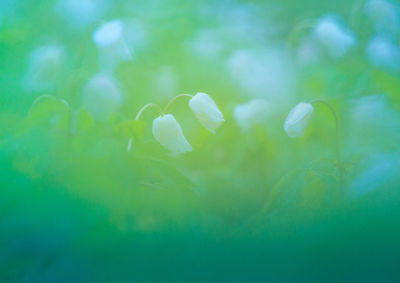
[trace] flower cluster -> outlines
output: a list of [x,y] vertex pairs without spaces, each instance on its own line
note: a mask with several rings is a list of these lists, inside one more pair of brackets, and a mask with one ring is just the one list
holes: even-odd
[[[185,137],[182,128],[173,115],[169,113],[165,114],[161,110],[161,115],[156,118],[153,122],[152,132],[155,139],[164,147],[171,151],[172,156],[176,157],[183,153],[192,151],[192,147]],[[222,112],[221,112],[213,99],[206,93],[200,92],[193,96],[187,94],[175,96],[167,105],[166,111],[168,107],[176,98],[186,96],[190,97],[188,105],[196,117],[203,126],[205,128],[212,133],[215,134],[215,129],[219,127],[224,120]],[[136,119],[140,119],[140,115],[147,106],[157,106],[153,104],[147,104],[139,112]]]

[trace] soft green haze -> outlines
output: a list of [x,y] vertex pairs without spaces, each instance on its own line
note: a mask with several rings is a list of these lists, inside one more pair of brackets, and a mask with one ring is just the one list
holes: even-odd
[[[398,282],[400,275],[400,15],[397,1],[323,1],[319,0],[199,1],[153,0],[148,1],[74,0],[0,0],[0,282]],[[181,96],[166,110],[176,118],[192,151],[178,155],[161,146],[152,134],[153,120],[160,115],[156,107],[149,107],[135,120],[138,111],[149,102],[163,107],[177,94],[193,94],[207,92],[222,112],[224,123],[215,108],[202,112],[204,105],[189,107],[189,97]],[[285,119],[296,104],[322,98],[334,108],[339,119],[341,166],[337,163],[334,120],[329,108],[321,103],[313,104],[314,110],[290,139],[284,129]],[[121,20],[124,35],[111,47],[97,47],[92,35],[103,24],[115,20]],[[204,121],[203,113],[212,113],[218,122]],[[117,23],[110,35],[115,36],[119,27]]]

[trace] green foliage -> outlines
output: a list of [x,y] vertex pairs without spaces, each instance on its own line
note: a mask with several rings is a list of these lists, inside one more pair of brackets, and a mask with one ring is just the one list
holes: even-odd
[[[55,0],[16,2],[20,17],[2,21],[0,4],[0,161],[0,282],[184,282],[389,281],[396,281],[400,251],[399,200],[400,174],[390,166],[399,164],[399,137],[400,83],[398,72],[372,67],[364,57],[363,45],[374,31],[351,1],[221,1],[110,1],[106,16],[80,32],[70,30],[53,12]],[[329,12],[338,12],[359,36],[359,45],[341,60],[327,59],[313,65],[296,64],[293,69],[295,82],[290,94],[260,93],[256,95],[270,100],[271,113],[265,121],[242,132],[235,120],[234,107],[251,99],[255,96],[231,77],[228,61],[237,50],[268,50],[273,47],[284,50],[294,61],[297,47],[309,31],[302,26]],[[113,74],[123,95],[122,109],[100,120],[82,105],[82,94],[89,77],[100,72],[96,48],[91,39],[92,33],[102,20],[132,17],[146,27],[143,37],[148,39],[135,49],[134,60],[120,63]],[[184,98],[169,109],[180,124],[194,150],[175,159],[152,137],[152,121],[159,113],[148,111],[135,121],[136,112],[147,103],[165,104],[172,96],[182,93],[194,94],[199,91],[209,92],[223,112],[225,121],[213,136],[193,116]],[[65,75],[53,91],[43,92],[24,89],[24,80],[29,64],[29,53],[35,48],[49,42],[49,37],[63,44],[68,52]],[[317,105],[304,136],[296,139],[289,139],[282,128],[286,115],[297,102],[315,99],[329,100],[339,115],[344,183],[340,189],[339,165],[335,153],[335,127],[329,109]],[[207,28],[216,32],[215,40],[224,46],[218,54],[203,57],[190,49],[193,39]],[[354,110],[359,98],[383,92],[381,108],[365,108],[373,114],[366,123],[359,122]],[[160,85],[158,74],[169,67],[176,77],[175,86]],[[371,185],[371,191],[357,195],[352,192],[358,183]],[[225,19],[238,20],[245,19],[242,27],[234,22],[219,27]],[[384,156],[380,168],[372,161],[375,155]],[[270,31],[256,28],[269,25],[265,18],[275,22]]]

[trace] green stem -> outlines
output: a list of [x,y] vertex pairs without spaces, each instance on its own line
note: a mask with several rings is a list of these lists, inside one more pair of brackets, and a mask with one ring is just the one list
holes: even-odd
[[339,124],[339,120],[337,114],[335,110],[331,105],[331,104],[324,100],[319,99],[315,99],[310,102],[312,104],[322,104],[326,106],[330,111],[333,116],[334,120],[336,135],[335,143],[336,145],[335,152],[336,150],[337,167],[339,175],[339,186],[342,193],[343,191],[343,183],[344,181],[342,161],[340,146],[340,139]]
[[186,94],[180,94],[176,96],[171,99],[166,106],[164,110],[164,112],[167,112],[168,108],[170,107],[172,103],[176,101],[178,98],[183,97],[193,97],[192,95]]
[[[157,108],[162,116],[164,115],[164,113],[159,105],[150,103],[151,104],[147,104],[142,107],[137,114],[135,120],[139,120],[143,112],[147,109],[151,107]],[[130,152],[131,150],[133,140],[132,136],[128,141],[127,148],[127,152]]]
[[140,118],[140,117],[145,110],[150,107],[154,107],[158,109],[159,110],[161,115],[162,115],[163,117],[164,113],[160,106],[159,105],[150,103],[151,104],[147,104],[142,107],[137,114],[135,120],[139,120]]

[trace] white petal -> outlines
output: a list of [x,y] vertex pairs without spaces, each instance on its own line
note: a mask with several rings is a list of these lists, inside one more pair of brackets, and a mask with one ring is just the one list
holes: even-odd
[[204,93],[198,93],[189,100],[189,106],[202,125],[208,130],[213,133],[215,133],[215,128],[219,127],[224,120],[222,112],[218,108],[218,107],[213,99]]
[[165,114],[167,115],[157,117],[153,122],[153,126],[152,130],[154,138],[163,146],[171,151],[172,154],[176,156],[183,153],[192,151],[192,147],[185,138],[181,127],[174,117],[174,116],[170,114]]
[[312,105],[308,103],[301,102],[292,109],[288,115],[284,123],[284,129],[288,135],[288,136],[292,138],[299,137],[303,135],[308,125],[309,120],[314,109]]

